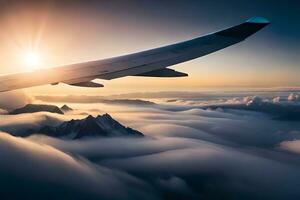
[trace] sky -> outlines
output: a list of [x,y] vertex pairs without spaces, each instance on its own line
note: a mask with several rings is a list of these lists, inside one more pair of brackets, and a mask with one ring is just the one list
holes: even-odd
[[0,40],[2,44],[0,48],[0,74],[13,73],[30,70],[25,58],[28,53],[33,52],[39,55],[38,69],[105,58],[136,52],[193,38],[241,23],[253,16],[262,16],[268,18],[272,24],[244,42],[204,57],[174,66],[178,70],[189,74],[189,77],[165,79],[157,78],[137,78],[129,77],[108,81],[98,80],[106,86],[100,89],[91,89],[71,87],[66,85],[37,87],[30,89],[26,89],[29,93],[66,94],[82,93],[87,94],[105,94],[146,91],[172,90],[200,90],[204,88],[284,87],[300,87],[299,77],[300,71],[299,61],[300,45],[299,21],[300,15],[300,4],[297,0],[283,1],[239,1],[235,0],[223,1],[194,1],[190,0],[180,1],[155,1],[137,0],[125,1],[81,1],[77,0],[67,1],[30,1],[1,0],[0,5]]

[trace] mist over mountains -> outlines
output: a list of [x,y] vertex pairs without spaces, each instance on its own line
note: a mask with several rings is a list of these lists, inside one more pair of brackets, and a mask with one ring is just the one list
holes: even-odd
[[[156,103],[151,105],[137,103],[132,105],[109,103],[67,103],[72,110],[62,114],[47,112],[24,113],[15,115],[0,115],[0,130],[7,133],[0,133],[0,146],[2,158],[0,162],[0,180],[1,192],[3,196],[19,199],[26,197],[33,199],[45,198],[50,199],[165,199],[299,199],[300,195],[298,188],[300,177],[300,158],[299,154],[300,128],[298,119],[287,117],[279,119],[275,117],[294,112],[296,117],[298,105],[297,94],[274,92],[257,97],[238,94],[218,94],[199,97],[180,98],[142,99]],[[30,134],[25,135],[24,130],[30,130]],[[16,137],[20,133],[23,137]],[[60,102],[62,106],[66,102]]]
[[115,120],[107,113],[103,115],[98,115],[96,118],[90,115],[84,119],[67,121],[68,122],[64,122],[58,126],[54,127],[50,126],[45,126],[41,128],[41,129],[37,131],[33,131],[33,133],[38,133],[46,135],[53,137],[58,137],[70,139],[79,139],[89,137],[139,137],[143,136],[143,134],[135,130],[128,127],[125,127]]

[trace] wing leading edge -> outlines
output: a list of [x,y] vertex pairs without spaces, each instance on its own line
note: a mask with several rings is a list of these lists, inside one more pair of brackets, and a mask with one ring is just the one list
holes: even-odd
[[142,76],[165,77],[175,77],[186,76],[186,74],[166,68],[173,65],[194,59],[217,51],[240,42],[263,28],[270,23],[267,19],[260,17],[255,17],[239,25],[235,26],[207,35],[183,42],[145,51],[137,53],[106,59],[62,66],[58,67],[31,72],[27,72],[15,74],[4,75],[0,76],[0,92],[48,84],[65,83],[72,85],[84,87],[97,87],[90,82],[94,79],[104,79],[108,80],[128,76]]

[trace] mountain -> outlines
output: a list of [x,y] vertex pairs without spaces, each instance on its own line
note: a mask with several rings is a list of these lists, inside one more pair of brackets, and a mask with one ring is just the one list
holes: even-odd
[[105,96],[98,96],[78,95],[58,96],[46,95],[44,96],[35,96],[35,99],[40,100],[46,102],[57,102],[76,103],[98,103],[115,104],[134,105],[149,106],[153,106],[157,104],[151,101],[139,99],[132,99],[116,98],[116,99],[104,97]]
[[54,105],[50,105],[36,104],[28,104],[23,107],[16,109],[8,113],[13,115],[16,114],[28,113],[41,112],[48,112],[60,114],[64,114],[62,110],[58,107]]
[[54,137],[60,137],[70,139],[79,139],[85,137],[104,137],[127,136],[134,136],[138,137],[145,136],[141,132],[124,126],[115,120],[108,114],[103,114],[105,115],[100,115],[96,117],[90,115],[84,119],[78,120],[73,120],[65,122],[56,127],[46,126],[41,128],[39,132],[46,135]]
[[68,112],[73,110],[73,109],[66,105],[64,105],[59,109],[62,110],[64,112]]

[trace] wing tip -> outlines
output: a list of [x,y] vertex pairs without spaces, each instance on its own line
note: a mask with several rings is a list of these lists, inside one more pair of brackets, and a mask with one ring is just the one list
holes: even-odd
[[270,21],[267,19],[263,17],[253,17],[251,18],[245,22],[239,25],[223,30],[217,33],[219,35],[237,38],[243,40],[255,33],[257,32],[266,26],[270,24]]
[[268,19],[263,17],[258,16],[254,16],[256,17],[253,17],[247,20],[246,22],[250,23],[261,24],[266,24],[266,25],[271,23]]

